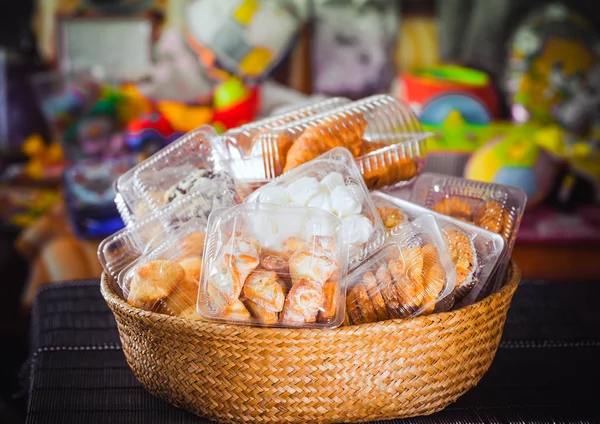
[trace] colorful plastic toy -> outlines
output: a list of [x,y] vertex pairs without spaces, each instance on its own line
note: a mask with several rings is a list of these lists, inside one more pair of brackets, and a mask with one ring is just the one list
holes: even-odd
[[216,88],[213,101],[215,108],[213,119],[213,124],[218,131],[236,127],[252,121],[258,111],[260,99],[258,86],[250,87],[245,87],[239,79],[233,78],[223,83]]
[[45,144],[40,135],[34,134],[25,140],[22,146],[22,152],[30,159],[25,167],[25,172],[28,177],[35,180],[45,179],[48,178],[53,179],[61,174],[65,164],[63,152],[60,143],[55,141],[48,145]]
[[156,151],[165,146],[182,134],[175,132],[168,120],[159,111],[155,111],[148,114],[145,114],[130,122],[127,126],[125,132],[125,141],[131,150],[138,152],[141,151]]

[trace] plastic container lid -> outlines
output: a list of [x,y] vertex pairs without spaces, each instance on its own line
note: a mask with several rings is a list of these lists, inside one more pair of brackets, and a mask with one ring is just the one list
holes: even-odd
[[145,310],[192,319],[201,319],[194,310],[198,291],[198,284],[202,266],[202,255],[204,246],[206,222],[202,219],[193,219],[183,224],[176,230],[170,232],[161,243],[148,250],[135,261],[119,273],[118,282],[128,303]]
[[[410,108],[387,95],[375,95],[305,119],[265,130],[253,139],[253,147],[246,155],[245,159],[248,164],[242,176],[245,180],[258,181],[270,180],[307,162],[336,147],[346,147],[357,160],[359,168],[369,188],[407,184],[423,169],[426,153],[426,138],[430,135],[424,133],[418,120]],[[240,178],[240,172],[235,176]]]
[[[457,303],[464,299],[469,304],[478,300],[482,295],[487,293],[492,276],[496,270],[504,254],[505,242],[502,236],[473,225],[445,215],[439,214],[421,206],[412,203],[380,192],[373,192],[371,194],[384,223],[389,225],[388,231],[393,231],[393,227],[407,221],[411,221],[420,216],[430,214],[434,216],[442,232],[449,252],[452,258],[457,275],[456,289],[453,294]],[[399,217],[405,218],[401,222]]]
[[260,143],[259,136],[268,129],[295,122],[308,117],[317,115],[323,112],[334,109],[339,106],[351,102],[347,98],[336,97],[324,100],[271,117],[267,118],[232,129],[223,134],[223,139],[231,158],[231,168],[237,180],[241,180],[255,187],[259,186],[281,173],[279,169],[276,174],[270,171],[275,164],[280,162],[279,158],[284,156],[286,152],[278,150],[278,145],[264,145]]
[[456,283],[456,272],[442,235],[434,217],[430,215],[423,215],[410,222],[395,227],[386,244],[362,264],[350,272],[348,278],[348,290],[346,300],[346,324],[350,325],[374,322],[390,319],[406,318],[450,309],[453,303],[452,293]]
[[245,199],[245,203],[271,204],[272,208],[293,206],[318,208],[334,215],[341,219],[345,230],[343,234],[344,239],[350,247],[350,262],[351,266],[366,257],[383,243],[385,231],[376,209],[352,156],[348,150],[343,148],[334,148],[315,159],[273,180],[257,190]]
[[198,295],[197,311],[200,316],[209,321],[240,323],[248,325],[287,327],[332,328],[342,324],[347,268],[347,246],[339,235],[342,230],[341,220],[332,214],[313,208],[272,208],[268,205],[244,204],[225,210],[214,211],[209,218],[204,262]]

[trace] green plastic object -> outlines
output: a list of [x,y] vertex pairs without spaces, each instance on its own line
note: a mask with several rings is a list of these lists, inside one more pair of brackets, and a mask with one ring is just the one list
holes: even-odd
[[476,70],[453,65],[443,65],[432,68],[417,69],[416,74],[422,77],[436,79],[469,85],[482,86],[489,84],[489,77],[484,73]]
[[222,110],[230,107],[240,102],[248,96],[249,92],[241,80],[235,78],[231,78],[221,84],[215,89],[214,96],[214,105],[217,110]]

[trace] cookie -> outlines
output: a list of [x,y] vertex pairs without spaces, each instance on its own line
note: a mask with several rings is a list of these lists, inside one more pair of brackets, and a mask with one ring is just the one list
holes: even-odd
[[360,310],[362,318],[362,323],[368,323],[377,322],[377,315],[371,301],[365,288],[363,284],[356,284],[352,289],[355,293],[356,299],[356,303]]
[[404,213],[399,209],[394,207],[388,206],[378,206],[377,210],[387,230],[392,229],[406,221],[406,217]]
[[379,290],[377,280],[375,276],[372,272],[368,272],[363,275],[363,283],[375,310],[377,317],[377,321],[383,321],[389,319],[389,316],[387,311],[385,302]]
[[463,221],[471,223],[473,222],[473,211],[470,205],[465,201],[457,197],[446,197],[439,201],[434,205],[433,210],[439,213],[450,216]]
[[506,215],[501,205],[495,201],[489,201],[479,208],[475,216],[475,224],[482,228],[499,234],[503,234],[506,221]]

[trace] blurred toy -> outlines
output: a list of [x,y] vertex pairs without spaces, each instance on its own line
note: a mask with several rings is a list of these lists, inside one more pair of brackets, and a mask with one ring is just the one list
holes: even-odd
[[158,101],[156,106],[158,110],[167,120],[171,125],[174,131],[185,133],[193,130],[202,125],[212,123],[214,112],[212,107],[208,106],[194,105],[188,105],[183,103],[172,101]]
[[55,205],[60,199],[60,194],[55,190],[14,186],[0,185],[0,204],[2,204],[2,208],[0,208],[0,221],[5,225],[10,225],[22,228],[31,226],[45,213]]
[[22,151],[29,159],[25,167],[25,174],[30,178],[35,180],[46,179],[53,179],[61,175],[63,169],[65,164],[63,153],[60,143],[53,141],[50,145],[46,145],[39,134],[33,134],[26,139],[22,146]]
[[266,77],[285,56],[290,51],[301,22],[298,9],[294,2],[283,2],[248,0],[193,0],[187,3],[184,15],[184,30],[188,44],[195,50],[209,72],[218,77],[223,77],[222,69],[245,80],[255,81]]
[[553,122],[557,119],[569,130],[582,131],[585,123],[597,112],[586,111],[586,104],[595,103],[596,93],[588,92],[588,86],[595,85],[596,91],[598,82],[597,71],[592,72],[599,59],[597,47],[600,43],[600,37],[583,17],[570,11],[567,7],[558,2],[544,7],[531,15],[517,29],[512,40],[506,76],[506,85],[514,119],[520,123],[532,119],[545,124]]
[[152,153],[157,151],[179,137],[181,133],[175,131],[167,119],[159,111],[155,111],[148,114],[145,114],[130,122],[125,129],[125,141],[132,151],[139,152]]
[[[440,60],[439,48],[440,40],[438,33],[438,23],[436,17],[429,13],[419,13],[405,14],[404,9],[400,21],[400,25],[394,55],[394,63],[397,70],[404,72],[412,69],[433,66],[438,64]],[[410,6],[415,6],[419,3],[414,3]]]
[[213,103],[214,107],[213,124],[218,131],[236,127],[252,121],[256,116],[260,103],[259,86],[247,87],[237,78],[231,78],[218,86],[215,90]]
[[553,184],[557,169],[557,163],[545,150],[540,148],[534,141],[534,135],[540,128],[536,125],[524,125],[512,127],[505,134],[496,136],[479,149],[472,155],[465,168],[464,177],[475,180],[516,186],[521,188],[528,194],[528,207],[535,205],[545,198]]
[[399,2],[374,0],[354,2],[325,1],[314,2],[314,29],[312,45],[313,56],[312,61],[313,88],[315,92],[357,98],[376,92],[388,91],[394,75],[393,52],[399,25]]
[[400,76],[399,91],[400,98],[410,104],[423,122],[434,124],[440,124],[452,110],[457,110],[469,121],[476,124],[485,124],[499,116],[499,103],[497,94],[489,78],[486,74],[476,70],[453,65],[440,65],[434,67],[418,69],[412,72],[406,72]]

